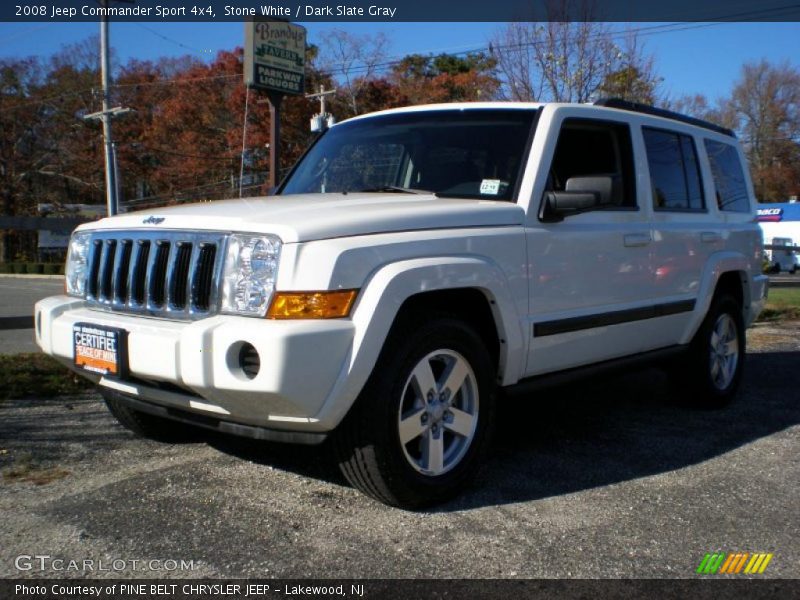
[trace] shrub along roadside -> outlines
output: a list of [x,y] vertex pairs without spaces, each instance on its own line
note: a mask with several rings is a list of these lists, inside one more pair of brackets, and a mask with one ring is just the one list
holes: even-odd
[[800,288],[774,288],[769,290],[769,296],[765,308],[759,317],[759,321],[768,321],[793,320],[800,319]]
[[47,355],[40,353],[22,353],[18,354],[0,355],[0,401],[4,400],[31,396],[42,397],[49,397],[79,393],[91,388],[91,382],[77,375]]
[[64,267],[63,263],[35,263],[11,262],[9,263],[0,263],[0,274],[35,274],[56,275],[64,273]]

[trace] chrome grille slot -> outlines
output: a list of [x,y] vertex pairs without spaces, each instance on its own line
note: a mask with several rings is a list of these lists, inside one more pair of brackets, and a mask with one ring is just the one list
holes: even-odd
[[134,268],[131,273],[130,284],[131,291],[129,305],[136,306],[140,306],[144,305],[145,297],[145,280],[150,248],[150,240],[140,240],[137,243],[136,259],[134,264]]
[[87,301],[94,307],[120,312],[178,319],[197,319],[216,313],[219,299],[219,282],[225,245],[225,234],[214,232],[152,231],[148,230],[136,231],[93,231],[87,276]]
[[124,304],[128,302],[128,298],[131,256],[133,243],[131,239],[125,239],[120,242],[121,248],[117,251],[118,263],[115,268],[114,277],[114,302]]
[[106,302],[112,301],[112,279],[114,272],[117,242],[113,239],[105,240],[105,246],[102,255],[100,270],[99,300]]
[[169,274],[169,285],[168,289],[169,301],[169,305],[171,309],[183,310],[186,306],[187,288],[189,276],[189,269],[192,250],[192,244],[184,241],[180,241],[176,243],[176,258],[171,264],[171,268]]
[[99,280],[101,261],[103,250],[103,244],[102,240],[94,240],[92,246],[90,258],[90,262],[88,271],[89,277],[87,289],[89,298],[97,298],[99,289]]
[[217,246],[213,244],[205,243],[201,243],[195,267],[192,271],[191,293],[193,309],[200,311],[205,311],[209,310],[214,268]]
[[157,240],[155,243],[156,246],[154,255],[151,263],[148,267],[148,294],[149,298],[148,307],[156,309],[160,308],[164,305],[165,297],[165,282],[171,244],[165,240]]

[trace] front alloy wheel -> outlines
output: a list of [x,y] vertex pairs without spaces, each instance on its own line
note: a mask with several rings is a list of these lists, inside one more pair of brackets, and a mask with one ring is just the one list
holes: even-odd
[[427,476],[437,476],[448,472],[460,462],[467,451],[475,435],[478,420],[479,396],[477,382],[470,366],[463,356],[453,350],[439,349],[425,356],[415,367],[405,384],[398,414],[398,431],[405,458],[414,469]]
[[333,437],[340,467],[347,480],[360,491],[384,503],[405,508],[418,508],[450,498],[463,488],[475,473],[490,440],[494,417],[494,369],[484,341],[469,324],[448,315],[425,316],[411,313],[402,316],[389,335],[370,378],[355,404]]

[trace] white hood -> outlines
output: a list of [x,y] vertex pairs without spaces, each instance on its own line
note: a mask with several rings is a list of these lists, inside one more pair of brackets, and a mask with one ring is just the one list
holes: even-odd
[[287,243],[387,232],[465,227],[522,225],[524,217],[524,211],[515,204],[507,202],[438,198],[432,195],[396,193],[330,193],[262,197],[210,202],[162,208],[120,215],[83,225],[79,229],[178,229],[274,233]]

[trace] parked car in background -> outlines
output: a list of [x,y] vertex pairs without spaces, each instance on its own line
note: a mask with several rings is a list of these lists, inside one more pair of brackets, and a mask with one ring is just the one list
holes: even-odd
[[769,249],[767,254],[769,263],[768,272],[775,273],[787,272],[794,275],[800,267],[800,257],[797,250],[792,248],[798,248],[791,238],[780,238],[776,237],[771,240],[770,245],[788,247],[780,249],[776,248]]

